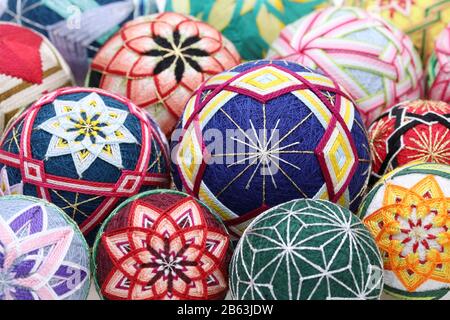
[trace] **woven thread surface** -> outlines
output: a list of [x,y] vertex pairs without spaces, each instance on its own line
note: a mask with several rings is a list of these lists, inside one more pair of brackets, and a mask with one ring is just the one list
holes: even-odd
[[79,224],[82,231],[91,240],[102,220],[123,200],[140,192],[155,188],[168,186],[170,182],[167,142],[151,119],[130,101],[113,94],[98,89],[69,88],[56,91],[43,97],[29,109],[22,114],[5,134],[1,142],[0,163],[5,165],[9,183],[13,186],[23,182],[23,194],[45,199],[60,207]]
[[361,9],[348,7],[341,8],[331,7],[311,14],[286,27],[271,47],[267,57],[277,59],[285,59],[296,62],[325,74],[340,84],[351,94],[362,114],[366,125],[370,125],[384,110],[402,101],[420,98],[424,91],[424,73],[420,59],[410,39],[405,34],[382,19]]
[[199,198],[222,217],[233,234],[239,236],[254,217],[271,207],[297,198],[312,198],[329,199],[356,210],[364,194],[370,170],[370,154],[367,137],[362,121],[351,100],[342,88],[329,79],[293,63],[277,61],[260,61],[247,63],[213,77],[201,86],[188,103],[180,125],[181,135],[172,137],[172,157],[175,162],[174,177],[178,187]]

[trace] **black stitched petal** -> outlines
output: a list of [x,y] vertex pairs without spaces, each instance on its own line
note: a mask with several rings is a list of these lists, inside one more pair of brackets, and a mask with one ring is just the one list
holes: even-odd
[[188,57],[185,57],[186,61],[188,62],[190,66],[198,72],[203,72],[202,68],[201,67],[197,62],[197,61],[194,60]]
[[181,58],[178,58],[176,63],[175,72],[176,80],[178,83],[181,82],[182,79],[185,71],[185,67],[184,63]]
[[173,48],[170,42],[166,39],[159,36],[157,36],[153,38],[154,39],[152,40],[160,46],[167,49],[173,49]]
[[182,44],[181,47],[184,48],[188,47],[200,41],[200,38],[196,36],[192,37],[190,37],[186,39],[185,40]]
[[166,50],[163,50],[153,49],[148,51],[144,53],[143,54],[143,55],[156,57],[160,56],[164,56],[165,55],[170,51]]
[[178,47],[180,43],[180,34],[178,30],[175,30],[173,34],[173,38],[175,46]]
[[199,49],[192,48],[190,49],[183,50],[183,54],[193,56],[198,56],[202,57],[209,56],[209,53],[203,50]]
[[155,67],[153,73],[155,75],[157,75],[161,73],[167,69],[172,65],[175,60],[176,57],[172,55],[160,61]]

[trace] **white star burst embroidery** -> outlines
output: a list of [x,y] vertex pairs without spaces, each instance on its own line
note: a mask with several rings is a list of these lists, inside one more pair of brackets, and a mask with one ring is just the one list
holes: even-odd
[[71,101],[55,100],[53,104],[56,114],[56,116],[48,120],[39,126],[39,128],[53,135],[48,147],[46,158],[61,156],[71,154],[78,174],[81,178],[83,174],[91,165],[98,158],[120,169],[123,169],[120,143],[136,144],[137,140],[132,134],[124,125],[129,112],[113,108],[107,107],[101,97],[97,93],[93,93],[78,101]]

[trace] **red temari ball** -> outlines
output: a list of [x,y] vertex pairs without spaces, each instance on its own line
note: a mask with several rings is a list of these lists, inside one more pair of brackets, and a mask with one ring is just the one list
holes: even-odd
[[169,190],[157,190],[141,194],[128,200],[115,210],[102,226],[94,246],[94,274],[97,291],[102,298],[113,300],[196,300],[224,299],[228,290],[228,268],[231,255],[230,238],[223,225],[206,206],[187,194]]
[[372,148],[373,156],[373,174],[374,178],[379,178],[392,170],[405,165],[411,162],[431,162],[445,164],[450,164],[450,105],[444,102],[418,100],[399,104],[391,108],[373,123],[369,129],[369,137]]
[[94,59],[86,82],[92,87],[98,87],[118,93],[128,97],[137,105],[148,110],[161,127],[165,134],[170,135],[179,120],[185,105],[193,91],[209,77],[235,66],[240,63],[240,57],[233,44],[218,31],[209,25],[189,16],[169,12],[156,15],[152,15],[139,18],[128,23],[114,36],[107,42]]

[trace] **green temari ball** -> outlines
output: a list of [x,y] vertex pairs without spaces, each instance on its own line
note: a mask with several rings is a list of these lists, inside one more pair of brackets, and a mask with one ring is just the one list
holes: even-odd
[[380,253],[373,238],[361,221],[348,210],[327,201],[296,200],[284,204],[267,211],[256,219],[245,232],[238,245],[232,260],[230,270],[230,286],[233,299],[240,300],[302,300],[379,299],[383,288],[382,262]]

